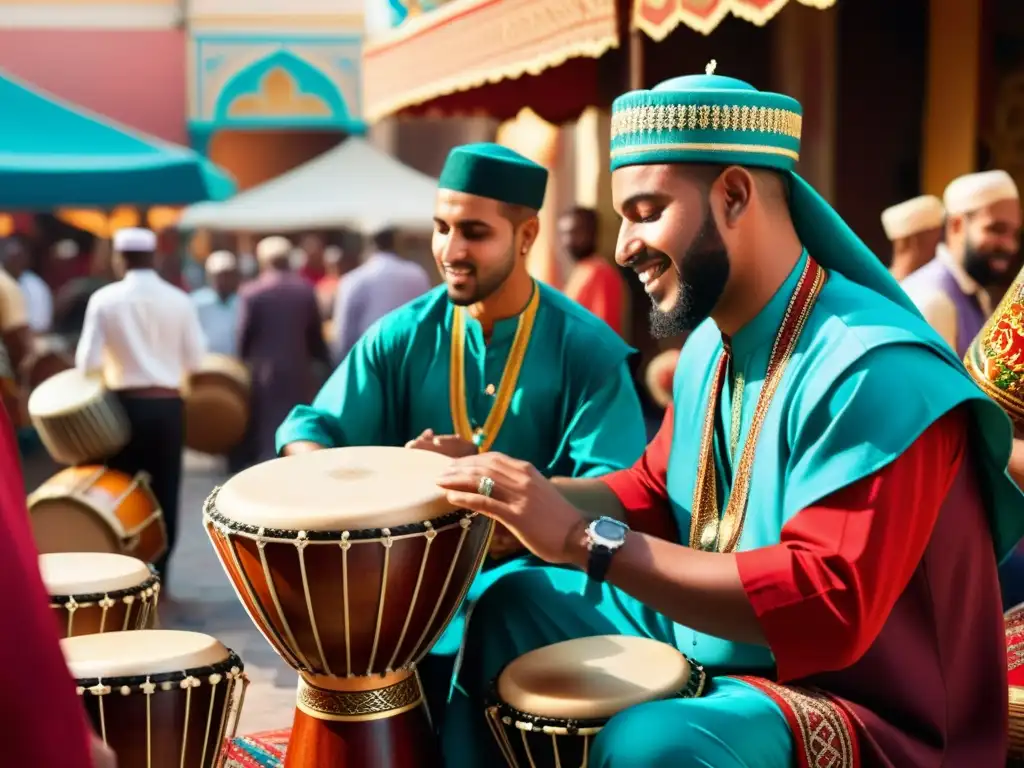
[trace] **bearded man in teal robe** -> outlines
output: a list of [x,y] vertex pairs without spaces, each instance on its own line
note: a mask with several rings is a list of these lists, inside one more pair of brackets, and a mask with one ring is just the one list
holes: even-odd
[[[629,466],[642,452],[647,437],[639,400],[626,363],[632,351],[605,323],[558,292],[530,278],[525,261],[539,231],[537,212],[543,204],[548,171],[508,148],[493,144],[472,144],[453,149],[440,178],[434,217],[433,253],[444,284],[382,318],[362,336],[310,405],[296,407],[277,431],[278,450],[288,455],[337,446],[401,445],[459,456],[495,449],[530,462],[550,477],[595,477]],[[498,575],[541,562],[524,552],[513,537],[495,533],[490,558],[471,587],[465,604],[419,668],[435,725],[441,720],[463,631],[465,611]]]
[[[634,635],[668,644],[702,665],[709,679],[696,697],[673,696],[622,708],[590,739],[588,768],[856,768],[932,768],[1005,764],[1007,709],[1006,656],[997,566],[1024,534],[1024,498],[1006,472],[1012,433],[1007,416],[973,384],[956,354],[934,333],[878,260],[795,171],[803,116],[796,100],[709,72],[623,95],[613,105],[611,155],[613,199],[623,218],[616,259],[636,272],[652,300],[652,330],[666,334],[695,329],[680,355],[672,405],[658,435],[634,467],[594,480],[549,481],[525,462],[494,453],[458,459],[440,481],[453,504],[489,515],[510,529],[537,556],[562,567],[504,575],[476,605],[468,624],[457,682],[445,725],[443,745],[447,768],[492,768],[511,755],[501,722],[484,718],[492,683],[520,655],[551,644],[594,635]],[[534,705],[587,713],[587,694],[609,684],[580,682],[602,665],[598,657],[574,667],[562,652],[564,668],[528,681]],[[612,676],[640,700],[627,665],[619,664]]]

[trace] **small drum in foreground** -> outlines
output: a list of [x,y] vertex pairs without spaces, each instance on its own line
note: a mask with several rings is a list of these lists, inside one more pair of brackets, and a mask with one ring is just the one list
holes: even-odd
[[111,457],[128,444],[130,437],[130,425],[122,407],[113,394],[107,391],[100,380],[73,369],[58,373],[40,384],[30,395],[27,406],[30,418],[48,452],[56,462],[71,465],[101,461]]
[[436,453],[400,448],[364,447],[331,449],[268,461],[235,475],[209,497],[204,508],[204,522],[216,550],[248,614],[271,645],[300,674],[297,707],[287,761],[289,768],[333,766],[368,768],[435,766],[441,762],[423,704],[423,694],[415,668],[447,626],[483,562],[493,525],[488,518],[451,507],[436,482],[450,460]]
[[75,552],[40,555],[39,562],[42,579],[50,596],[50,606],[56,617],[61,634],[65,637],[114,631],[149,629],[155,616],[160,586],[159,579],[150,566],[134,558],[116,554]]
[[970,346],[964,359],[968,371],[977,384],[1006,411],[1017,426],[1024,426],[1024,271],[1017,277],[986,324]]
[[192,374],[184,387],[185,419],[186,430],[185,445],[192,450],[213,455],[223,455],[237,447],[245,436],[249,415],[250,375],[245,365],[236,359],[224,355],[210,354],[203,359],[200,369]]
[[79,636],[61,640],[62,650],[94,729],[117,755],[119,768],[210,768],[221,763],[224,740],[233,738],[248,682],[241,659],[215,639],[199,633],[163,630],[141,630]]
[[527,653],[506,666],[493,686],[492,701],[486,712],[488,722],[509,768],[586,768],[593,739],[613,716],[637,704],[675,697],[699,697],[703,692],[706,677],[703,668],[669,645],[645,638],[621,636],[597,636],[562,642]]
[[149,563],[156,562],[167,550],[167,537],[161,510],[144,474],[140,473],[133,478],[124,473],[101,466],[87,465],[66,468],[50,478],[28,497],[28,507],[34,536],[39,553],[74,552],[103,552],[127,555]]

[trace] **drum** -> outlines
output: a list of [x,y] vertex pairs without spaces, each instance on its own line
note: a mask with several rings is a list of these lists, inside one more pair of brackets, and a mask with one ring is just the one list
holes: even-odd
[[28,506],[34,537],[40,553],[85,552],[103,552],[127,555],[149,563],[156,562],[167,550],[167,537],[161,510],[144,474],[140,473],[133,478],[124,473],[101,466],[88,465],[66,468],[50,478],[28,497]]
[[29,416],[49,454],[57,462],[72,465],[101,461],[114,455],[129,443],[130,425],[121,405],[112,394],[105,390],[100,380],[73,369],[58,373],[40,384],[31,394],[28,401]]
[[672,401],[673,393],[673,380],[680,353],[679,349],[670,349],[660,353],[651,360],[647,367],[645,374],[645,384],[652,399],[660,408],[667,408]]
[[41,575],[50,597],[50,606],[56,616],[61,634],[65,637],[88,634],[149,628],[155,618],[160,585],[158,576],[148,565],[134,558],[116,554],[75,552],[43,554],[39,559]]
[[239,361],[225,355],[209,354],[203,360],[200,369],[191,375],[184,389],[185,413],[185,443],[188,448],[204,453],[215,455],[225,454],[234,449],[244,438],[248,422],[249,408],[250,376],[247,368]]
[[1004,614],[1005,626],[1009,691],[1009,766],[1024,766],[1024,605],[1018,605]]
[[72,637],[61,641],[62,650],[95,731],[116,754],[120,768],[210,768],[221,763],[224,740],[233,738],[248,683],[241,659],[212,637],[194,632],[159,630],[139,630]]
[[486,710],[488,723],[509,768],[587,768],[591,741],[613,716],[637,704],[674,697],[696,697],[702,694],[705,683],[705,670],[671,646],[650,639],[624,636],[598,636],[567,641],[537,649],[514,660],[504,668],[492,687],[491,701]]
[[26,392],[30,393],[42,383],[57,374],[70,369],[74,367],[74,359],[63,337],[50,335],[38,337],[34,340],[32,349],[19,366],[19,376],[23,388]]
[[270,644],[300,675],[292,739],[285,764],[291,768],[322,766],[373,768],[440,765],[415,666],[445,629],[464,597],[485,556],[492,525],[487,518],[450,507],[435,480],[451,460],[432,452],[386,447],[336,448],[268,461],[237,474],[210,495],[204,508],[204,523],[226,571],[248,613]]
[[1018,427],[1024,426],[1024,270],[1014,281],[995,310],[969,348],[964,359],[967,370],[978,385],[1005,410]]

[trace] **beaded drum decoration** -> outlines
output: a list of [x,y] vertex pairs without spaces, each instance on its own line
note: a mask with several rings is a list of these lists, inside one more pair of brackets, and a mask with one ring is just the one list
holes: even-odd
[[199,633],[164,630],[143,630],[72,637],[60,642],[93,728],[117,756],[119,766],[126,768],[210,768],[224,764],[226,742],[234,738],[248,682],[241,659],[215,639]]
[[1018,426],[1024,426],[1024,270],[1016,278],[993,314],[970,346],[964,360],[967,370],[979,386],[1004,409]]
[[587,768],[592,741],[614,715],[637,704],[664,699],[701,697],[707,677],[703,667],[666,644],[646,638],[618,636],[597,636],[566,641],[531,651],[508,664],[493,683],[486,717],[508,768]]

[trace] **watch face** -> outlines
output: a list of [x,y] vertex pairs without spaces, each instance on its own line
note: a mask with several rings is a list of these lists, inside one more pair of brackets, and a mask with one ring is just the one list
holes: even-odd
[[601,518],[594,523],[592,530],[595,537],[604,540],[613,544],[619,544],[624,540],[627,529],[624,525],[614,520],[606,518]]

